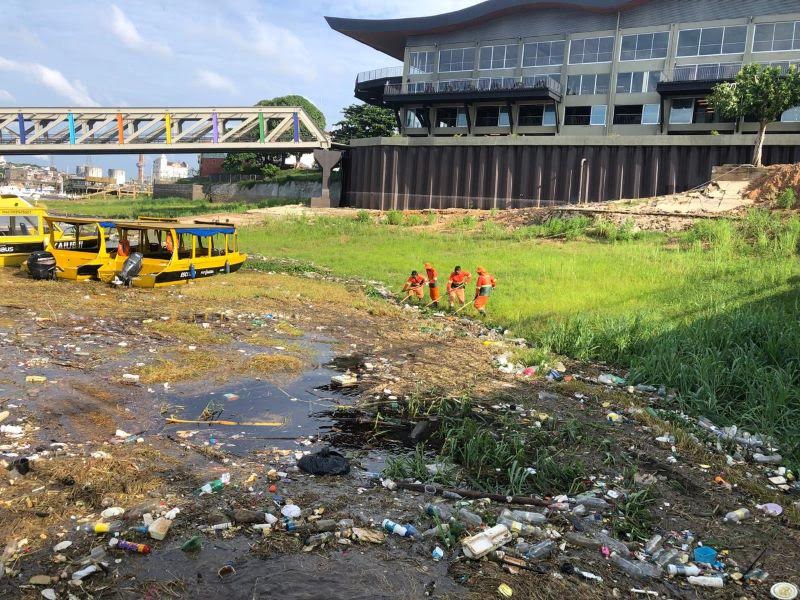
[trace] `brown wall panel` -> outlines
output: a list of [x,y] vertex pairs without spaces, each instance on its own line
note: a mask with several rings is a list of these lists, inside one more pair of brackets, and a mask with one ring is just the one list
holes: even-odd
[[[578,202],[580,198],[592,202],[629,198],[639,198],[682,192],[701,185],[710,179],[712,166],[745,163],[751,159],[750,146],[559,146],[503,145],[408,146],[376,145],[349,148],[343,162],[343,205],[365,208],[411,210],[457,208],[519,208]],[[764,150],[765,164],[800,163],[800,146],[767,146]],[[581,192],[581,163],[584,158],[586,162]]]

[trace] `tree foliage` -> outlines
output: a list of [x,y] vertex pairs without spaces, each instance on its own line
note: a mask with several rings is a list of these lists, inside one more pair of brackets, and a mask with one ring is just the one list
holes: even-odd
[[759,133],[756,138],[753,164],[760,166],[764,139],[768,125],[778,120],[784,112],[800,104],[800,72],[793,66],[786,73],[777,67],[750,64],[743,67],[733,82],[717,84],[709,98],[709,102],[717,113],[727,119],[738,119],[743,118],[752,119],[759,123]]
[[229,153],[226,157],[223,163],[223,171],[227,173],[249,175],[256,175],[262,178],[267,179],[273,177],[280,171],[280,167],[275,164],[276,155],[265,153]]
[[319,129],[324,132],[326,127],[326,120],[324,115],[320,109],[314,105],[311,101],[304,97],[299,95],[287,95],[263,100],[257,103],[257,106],[299,107],[304,110]]
[[358,139],[376,137],[389,137],[396,134],[397,126],[395,114],[392,110],[365,104],[354,104],[343,108],[344,119],[334,125],[332,136],[333,140],[339,143],[347,144],[352,139]]

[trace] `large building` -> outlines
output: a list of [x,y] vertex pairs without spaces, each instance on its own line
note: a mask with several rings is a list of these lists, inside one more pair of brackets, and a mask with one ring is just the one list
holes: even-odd
[[185,162],[176,162],[168,161],[167,156],[163,154],[153,161],[152,180],[156,183],[165,183],[174,182],[178,180],[188,178],[189,174],[189,165]]
[[[435,198],[481,197],[493,203],[589,200],[674,192],[706,181],[714,163],[747,162],[757,123],[722,119],[706,100],[715,84],[733,79],[744,63],[770,64],[785,70],[800,63],[800,1],[794,0],[490,0],[456,12],[430,17],[381,21],[328,18],[332,28],[401,61],[404,66],[359,74],[355,95],[366,102],[395,109],[402,138],[358,142],[351,152],[348,193],[355,203],[373,202],[376,192],[384,202],[389,185],[393,203],[436,204]],[[789,110],[769,130],[766,160],[773,162],[799,160],[800,107]],[[393,181],[367,183],[359,170],[379,159],[397,174]],[[452,176],[453,167],[479,187],[470,190]],[[429,185],[402,181],[404,177],[420,177],[422,170]],[[631,169],[629,176],[613,172],[621,167]],[[545,181],[550,173],[563,181]]]

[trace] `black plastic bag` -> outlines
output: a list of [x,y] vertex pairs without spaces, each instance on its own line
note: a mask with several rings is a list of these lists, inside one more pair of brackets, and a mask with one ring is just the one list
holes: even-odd
[[307,473],[315,475],[347,475],[350,471],[350,466],[348,460],[343,456],[327,447],[325,447],[317,453],[304,456],[299,460],[298,465],[301,470]]

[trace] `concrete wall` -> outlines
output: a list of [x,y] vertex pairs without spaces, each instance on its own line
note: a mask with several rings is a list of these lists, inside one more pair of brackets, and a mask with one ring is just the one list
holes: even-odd
[[154,199],[175,197],[180,198],[184,198],[192,200],[202,200],[205,196],[202,185],[188,184],[169,184],[155,183],[153,187],[153,195]]

